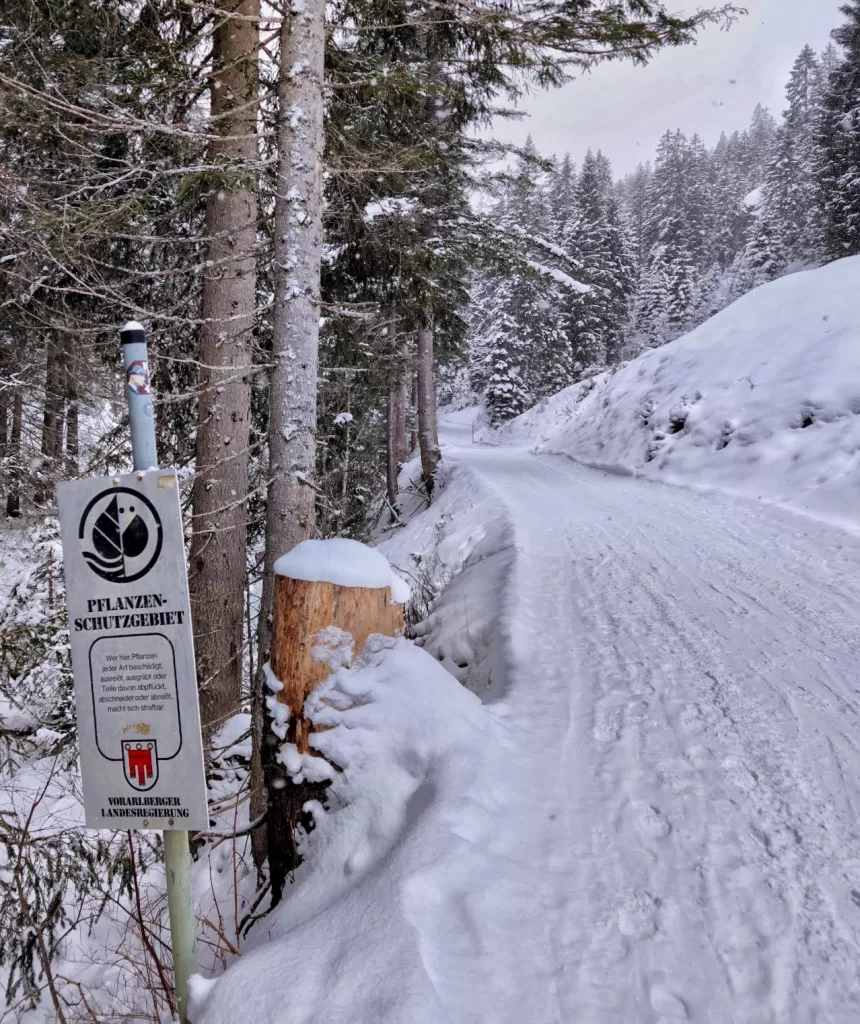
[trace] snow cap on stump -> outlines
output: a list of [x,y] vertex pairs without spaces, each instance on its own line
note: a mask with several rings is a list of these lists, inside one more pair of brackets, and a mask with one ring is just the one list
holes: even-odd
[[327,582],[337,586],[376,589],[390,587],[392,603],[402,604],[408,601],[410,593],[408,584],[394,572],[385,556],[378,550],[354,540],[343,538],[334,538],[325,540],[305,540],[275,562],[274,570],[277,575],[310,582]]

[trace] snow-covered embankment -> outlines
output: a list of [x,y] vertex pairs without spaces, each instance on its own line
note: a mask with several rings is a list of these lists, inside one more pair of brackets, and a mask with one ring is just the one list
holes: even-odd
[[784,504],[815,515],[860,525],[860,257],[852,257],[816,270],[791,275],[754,290],[692,332],[670,344],[640,356],[612,375],[605,374],[562,391],[496,432],[498,441],[536,443],[542,451],[563,453],[589,465],[639,473],[675,483],[718,488]]
[[[314,734],[313,747],[339,768],[328,794],[328,809],[314,804],[315,831],[302,842],[306,859],[279,907],[250,934],[249,951],[217,980],[195,979],[194,1021],[203,1024],[232,1024],[249,1016],[266,1024],[397,1022],[436,1024],[446,1017],[446,1004],[458,994],[437,991],[437,972],[448,968],[451,947],[463,947],[465,971],[481,972],[479,957],[468,957],[469,925],[456,911],[461,894],[474,889],[474,875],[499,873],[489,868],[491,829],[505,795],[499,784],[511,759],[504,752],[504,730],[494,714],[453,676],[471,675],[482,690],[501,690],[503,679],[495,633],[498,609],[474,597],[501,584],[508,552],[504,518],[467,472],[455,470],[437,505],[383,545],[388,558],[415,588],[433,588],[457,573],[423,628],[428,651],[407,640],[372,637],[354,664],[338,668],[306,703],[305,712],[324,731]],[[466,602],[474,614],[463,618]]]

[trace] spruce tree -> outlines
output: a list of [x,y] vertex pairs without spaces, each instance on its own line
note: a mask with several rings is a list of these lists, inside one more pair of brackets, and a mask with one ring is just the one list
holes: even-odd
[[759,186],[763,179],[764,173],[770,159],[777,129],[777,124],[769,109],[758,103],[752,117],[750,127],[747,133],[747,158],[745,162],[745,169],[748,177],[749,191]]
[[634,267],[619,201],[612,179],[611,164],[602,153],[588,150],[578,181],[578,219],[568,230],[565,247],[581,266],[583,280],[592,287],[590,292],[567,300],[567,319],[576,376],[593,366],[618,362],[623,347],[629,316],[629,304],[634,285]]
[[565,153],[564,157],[552,176],[547,191],[549,237],[557,241],[563,239],[567,234],[577,215],[577,172],[569,153]]
[[519,415],[534,403],[535,397],[528,387],[528,366],[531,356],[529,345],[533,339],[525,335],[520,318],[523,308],[522,299],[531,291],[531,282],[511,277],[501,281],[495,292],[493,313],[487,325],[485,338],[487,366],[485,401],[491,423],[495,424]]
[[[659,143],[654,173],[648,191],[648,218],[646,224],[646,238],[650,244],[643,287],[648,292],[636,311],[635,331],[650,344],[660,344],[682,333],[691,323],[693,309],[697,301],[696,282],[705,255],[703,185],[697,180],[705,171],[698,139],[692,146],[680,131],[666,132]],[[662,298],[655,293],[660,284],[667,290]]]
[[840,8],[846,22],[833,32],[833,37],[842,49],[842,56],[835,61],[824,88],[821,112],[816,132],[818,151],[817,176],[819,185],[818,202],[823,221],[823,245],[825,258],[832,260],[860,253],[860,0],[850,0]]
[[657,245],[649,254],[649,261],[640,281],[634,308],[632,342],[635,349],[646,347],[658,347],[670,339],[667,314],[668,298],[668,277],[664,246]]
[[794,63],[786,89],[788,103],[783,122],[777,130],[771,159],[766,170],[759,213],[744,257],[756,281],[768,280],[782,273],[791,265],[814,262],[818,254],[820,233],[816,201],[817,188],[813,147],[813,134],[816,126],[815,87],[818,71],[818,60],[811,47],[805,46]]
[[619,192],[625,211],[635,275],[637,286],[646,267],[648,249],[647,226],[649,219],[649,187],[653,173],[652,166],[648,163],[639,165],[634,173],[625,177],[621,183]]

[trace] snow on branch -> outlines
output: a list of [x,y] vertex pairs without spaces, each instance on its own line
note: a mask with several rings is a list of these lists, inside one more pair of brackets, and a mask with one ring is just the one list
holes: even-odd
[[510,230],[522,238],[532,242],[541,248],[554,255],[571,263],[570,255],[560,246],[541,236],[531,233],[516,225],[510,225]]
[[562,271],[545,265],[529,259],[524,262],[532,269],[544,276],[550,277],[558,283],[571,290],[584,294],[592,291],[591,286],[578,281]]

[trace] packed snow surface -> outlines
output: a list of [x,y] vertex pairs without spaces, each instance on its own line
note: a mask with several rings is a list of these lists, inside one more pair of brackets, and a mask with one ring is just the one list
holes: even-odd
[[[739,497],[664,487],[519,448],[472,445],[469,422],[450,423],[439,499],[384,545],[394,564],[453,577],[421,627],[423,651],[403,641],[378,641],[355,668],[339,670],[308,707],[325,730],[314,742],[338,766],[334,805],[308,840],[308,856],[283,904],[257,929],[258,948],[242,957],[206,995],[194,1024],[230,1024],[250,1016],[262,1024],[663,1024],[680,1020],[711,1024],[848,1024],[860,1018],[856,965],[860,960],[860,690],[856,669],[860,638],[860,542],[836,526]],[[483,695],[484,704],[458,685],[432,654]]]
[[334,538],[325,540],[310,539],[302,542],[275,562],[274,570],[276,574],[294,579],[316,582],[328,582],[339,586],[377,589],[391,587],[393,603],[403,603],[409,599],[409,588],[405,581],[393,571],[386,557],[378,550],[354,540],[343,538]]
[[659,477],[672,482],[719,488],[787,505],[812,514],[860,525],[860,272],[860,257],[852,257],[816,270],[791,275],[754,290],[683,338],[641,356],[612,375],[605,374],[565,390],[512,422],[497,435],[508,442],[538,444],[543,450],[562,452],[590,465]]

